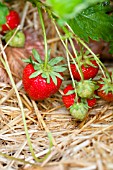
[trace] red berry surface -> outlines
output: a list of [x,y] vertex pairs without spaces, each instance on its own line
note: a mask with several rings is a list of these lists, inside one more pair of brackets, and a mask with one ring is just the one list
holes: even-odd
[[[5,32],[9,30],[10,28],[11,30],[17,27],[20,23],[20,17],[18,13],[14,10],[10,10],[9,14],[6,16],[6,24],[3,24],[2,27],[2,32]],[[8,26],[7,27],[7,25],[8,25]]]
[[[94,78],[97,74],[99,69],[98,65],[95,60],[91,60],[91,62],[94,66],[85,64],[85,61],[84,64],[83,63],[81,67],[84,79],[87,80],[91,78]],[[80,81],[81,79],[80,75],[75,65],[76,64],[71,64],[71,69],[73,76],[75,80]],[[95,65],[97,67],[94,67]]]
[[87,99],[88,106],[90,107],[94,107],[97,101],[97,99],[95,98],[91,98],[93,99]]
[[31,99],[36,100],[42,100],[47,98],[56,93],[59,89],[61,85],[62,81],[60,78],[56,77],[57,79],[57,84],[56,86],[51,77],[50,79],[50,83],[47,83],[46,79],[41,76],[41,74],[37,76],[34,78],[29,78],[30,75],[35,72],[34,68],[32,64],[29,64],[24,68],[23,73],[23,77],[22,79],[24,88],[26,92],[29,96]]
[[[110,91],[107,93],[102,89],[104,85],[105,84],[99,84],[99,89],[97,91],[98,96],[102,98],[104,100],[108,101],[109,102],[113,101],[113,91]],[[112,84],[112,86],[113,86],[113,85]],[[112,88],[113,90],[113,87]]]
[[63,91],[64,95],[62,97],[63,102],[66,108],[68,108],[72,105],[74,104],[75,97],[75,93],[68,95],[65,94],[71,90],[75,90],[74,89],[71,84],[70,84],[66,86]]

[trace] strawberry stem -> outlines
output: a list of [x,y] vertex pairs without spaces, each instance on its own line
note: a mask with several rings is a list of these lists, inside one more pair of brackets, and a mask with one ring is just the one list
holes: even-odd
[[34,150],[32,146],[32,145],[28,131],[27,125],[26,122],[25,115],[22,102],[18,91],[16,87],[15,83],[13,79],[9,65],[7,59],[7,57],[4,51],[1,40],[0,41],[0,47],[3,55],[3,59],[1,56],[0,59],[4,66],[9,76],[11,82],[16,94],[18,101],[19,105],[22,115],[22,116],[24,127],[25,132],[27,139],[30,151],[34,159],[37,161],[37,158],[34,152]]
[[[69,25],[67,23],[67,26],[72,33],[74,34],[75,40],[84,46],[93,56],[97,63],[100,68],[101,71],[105,78],[106,76],[104,72],[105,69],[105,72],[108,72],[105,66],[104,65],[99,59],[93,52],[86,44],[83,40],[76,36],[75,35],[73,31]],[[102,68],[103,66],[104,70]],[[101,66],[102,66],[102,67],[101,68]]]
[[11,30],[10,26],[6,23],[5,24],[8,28],[10,32]]
[[[76,96],[76,100],[78,103],[78,98],[77,91],[74,79],[73,75],[71,71],[70,62],[68,52],[66,50],[66,55],[67,59],[68,67],[72,81],[72,82]],[[66,47],[67,45],[67,39],[66,41]]]
[[[76,40],[77,40],[90,52],[93,56],[97,63],[100,68],[101,71],[104,76],[105,78],[106,76],[104,72],[105,71],[103,70],[107,71],[106,67],[104,65],[94,53],[84,42],[84,41],[77,37]],[[104,70],[102,69],[103,66]],[[102,67],[101,68],[101,66],[102,66]]]
[[74,52],[74,56],[75,54],[77,61],[78,65],[78,67],[76,63],[76,67],[80,75],[82,82],[84,80],[82,70],[80,64],[80,62],[78,60],[77,53],[74,46],[73,42],[71,38],[69,38],[70,43],[72,48]]
[[40,20],[40,22],[42,27],[44,38],[45,52],[45,56],[44,65],[45,70],[46,69],[48,61],[48,55],[47,42],[46,33],[45,29],[44,22],[41,10],[40,6],[37,4],[38,12]]

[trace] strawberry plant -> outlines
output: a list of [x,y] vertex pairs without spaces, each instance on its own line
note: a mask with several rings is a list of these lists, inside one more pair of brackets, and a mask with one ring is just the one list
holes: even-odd
[[59,57],[53,58],[50,60],[50,50],[49,52],[47,48],[47,44],[46,33],[44,23],[42,14],[41,9],[42,8],[38,7],[38,11],[43,32],[44,37],[45,51],[45,57],[43,61],[40,56],[36,50],[34,48],[33,51],[33,55],[36,61],[33,61],[31,57],[27,60],[24,61],[28,63],[29,63],[25,68],[23,72],[23,76],[22,81],[23,79],[23,85],[25,90],[31,99],[36,100],[43,100],[47,98],[56,93],[59,89],[61,85],[63,78],[63,73],[66,69],[67,68],[63,65],[56,65],[64,59],[63,57]]
[[[109,0],[96,0],[92,1],[86,0],[76,0],[69,1],[61,0],[49,0],[43,1],[39,0],[29,0],[33,5],[37,7],[40,20],[43,32],[44,37],[45,51],[45,56],[44,60],[41,59],[37,51],[33,48],[33,53],[35,60],[31,59],[24,61],[28,63],[23,72],[23,82],[24,88],[27,93],[31,99],[36,100],[43,100],[57,92],[61,85],[63,78],[63,73],[66,69],[64,65],[59,65],[60,61],[64,59],[63,57],[57,57],[50,60],[50,54],[47,47],[46,33],[43,20],[42,13],[42,9],[47,12],[53,23],[63,45],[66,50],[66,53],[69,71],[71,76],[73,86],[69,85],[64,89],[62,99],[66,107],[69,108],[72,115],[81,115],[82,118],[77,118],[82,120],[85,116],[89,106],[92,107],[96,103],[96,99],[94,98],[94,94],[98,87],[96,83],[92,79],[98,74],[99,68],[103,75],[107,74],[106,73],[106,69],[104,65],[100,60],[91,50],[86,44],[90,39],[98,41],[102,39],[110,43],[110,52],[113,52],[113,24],[112,6]],[[79,56],[72,41],[75,40],[81,47],[86,49],[86,53],[80,52]],[[3,24],[7,25],[7,15],[10,14],[9,10],[4,8],[5,10],[2,12],[5,18],[0,23],[2,29]],[[68,48],[68,40],[70,41],[74,54],[75,58],[73,57]],[[103,85],[102,90],[106,87],[100,82],[99,86],[98,95],[100,95],[99,92],[101,92],[101,83]],[[61,27],[63,34],[59,32],[57,24]],[[81,112],[80,107],[82,108],[83,116]],[[13,28],[9,25],[10,29],[15,29]],[[70,57],[72,61],[70,63]],[[63,10],[60,9],[63,7]],[[104,82],[104,79],[101,81]],[[82,99],[84,99],[84,103]]]

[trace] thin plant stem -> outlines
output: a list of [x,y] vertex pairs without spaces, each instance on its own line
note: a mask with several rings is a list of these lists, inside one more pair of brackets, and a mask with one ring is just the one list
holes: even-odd
[[65,48],[67,53],[68,53],[76,67],[79,72],[80,72],[79,69],[79,68],[72,55],[66,45],[62,38],[62,37],[54,21],[53,22],[53,23],[57,32],[57,33],[59,36],[61,41]]
[[45,50],[45,54],[44,67],[46,70],[48,59],[48,54],[47,41],[46,33],[45,29],[44,22],[41,9],[39,5],[38,4],[37,2],[37,7],[40,20],[41,25],[42,27],[44,39]]
[[76,57],[77,62],[78,64],[78,68],[80,69],[77,70],[80,76],[82,81],[84,80],[82,70],[80,66],[80,62],[79,64],[77,53],[72,40],[73,39],[69,38],[70,43]]
[[0,153],[1,156],[6,158],[10,160],[14,160],[22,163],[27,164],[34,166],[37,164],[31,163],[28,161],[22,160],[24,159],[17,158],[13,156],[10,156],[1,152]]
[[[97,63],[100,68],[100,69],[105,78],[107,76],[105,75],[104,70],[107,71],[106,67],[104,66],[104,64],[99,60],[99,58],[95,55],[95,53],[86,45],[83,40],[80,39],[80,38],[77,37],[77,39],[93,56]],[[102,67],[105,69],[103,70]],[[101,67],[101,66],[103,66]]]
[[16,94],[18,101],[19,105],[22,115],[23,122],[24,126],[25,132],[27,139],[30,151],[32,155],[35,160],[35,161],[39,161],[39,160],[35,155],[32,145],[28,131],[28,128],[27,127],[25,115],[22,102],[18,91],[13,78],[11,72],[7,59],[7,57],[3,49],[2,43],[0,39],[0,44],[1,50],[4,58],[4,60],[1,56],[0,59],[4,66],[7,72],[11,82]]
[[[66,55],[67,59],[68,67],[72,81],[72,82],[74,89],[77,102],[78,102],[78,98],[77,91],[74,78],[72,73],[70,65],[70,61],[69,56],[67,51]],[[66,47],[67,45],[67,39],[66,41]]]
[[[81,39],[79,37],[75,36],[75,34],[74,33],[70,26],[67,24],[67,26],[69,29],[74,35],[73,37],[75,38],[75,40],[81,44],[93,55],[94,59],[95,59],[101,71],[105,78],[106,76],[104,72],[104,70],[105,70],[106,72],[109,72],[107,70],[103,63],[99,60],[99,58],[95,55],[95,53],[86,45],[86,43]],[[101,67],[101,66],[103,66]],[[103,69],[105,69],[103,70]],[[103,67],[103,68],[102,68]]]

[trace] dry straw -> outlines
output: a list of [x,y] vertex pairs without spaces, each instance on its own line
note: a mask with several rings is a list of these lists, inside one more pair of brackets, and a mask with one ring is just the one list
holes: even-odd
[[[14,80],[15,80],[14,76],[12,77],[13,74],[9,74],[12,83],[8,84],[9,83],[0,81],[0,151],[0,170],[14,170],[18,169],[37,170],[98,170],[113,170],[113,103],[108,103],[100,99],[98,101],[95,107],[89,111],[88,115],[85,121],[80,123],[75,121],[71,116],[68,111],[64,106],[61,99],[62,88],[64,88],[66,84],[70,83],[68,72],[65,72],[65,79],[62,85],[61,91],[49,98],[44,101],[37,102],[31,101],[25,93],[23,89],[21,78],[15,86]],[[22,1],[12,3],[12,7],[16,9],[20,12],[21,18],[21,27],[25,30],[34,30],[38,33],[39,38],[42,33],[38,19],[37,9],[33,7],[30,3]],[[61,55],[65,55],[65,50],[61,43],[57,34],[53,26],[45,13],[44,17],[45,21],[48,40],[49,47],[52,48],[52,56]],[[2,55],[6,68],[10,71],[10,66],[7,60],[4,47],[1,42]],[[37,158],[42,159],[47,153],[48,155],[44,160],[38,162]],[[112,65],[108,64],[105,66],[111,71],[112,69]],[[50,150],[49,146],[52,142],[51,152],[48,154]],[[48,134],[50,135],[48,138]],[[27,128],[26,130],[25,125]]]

